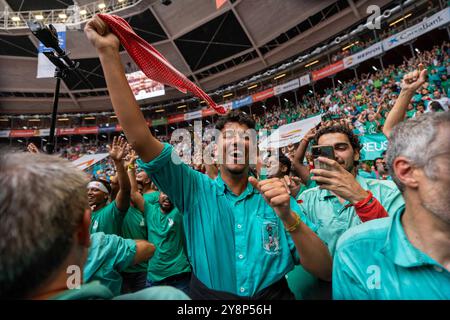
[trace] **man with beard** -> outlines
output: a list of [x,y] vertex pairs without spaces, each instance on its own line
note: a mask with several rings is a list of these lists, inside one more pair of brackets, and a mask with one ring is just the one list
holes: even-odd
[[85,33],[98,52],[115,112],[128,139],[140,157],[138,163],[162,192],[166,193],[183,214],[188,255],[194,271],[189,291],[192,298],[201,299],[221,298],[226,299],[252,298],[257,299],[289,299],[293,297],[286,283],[285,275],[299,262],[311,273],[326,280],[331,280],[331,257],[325,245],[311,228],[315,228],[303,214],[290,194],[284,182],[277,178],[259,181],[249,175],[249,150],[253,145],[248,136],[248,129],[254,129],[254,120],[244,114],[230,114],[221,118],[216,125],[218,133],[218,151],[226,158],[220,165],[220,174],[213,180],[183,163],[170,145],[159,142],[151,133],[127,82],[119,54],[119,40],[114,34],[108,33],[105,23],[96,16],[86,24]]
[[123,158],[125,154],[126,144],[124,139],[115,137],[109,151],[110,156],[114,162],[116,168],[119,187],[120,188],[114,200],[108,203],[111,188],[106,181],[100,180],[90,182],[87,187],[88,191],[88,201],[92,211],[90,233],[101,232],[108,234],[114,234],[121,235],[122,222],[130,204],[130,194],[131,188],[129,180],[123,164]]
[[189,294],[189,283],[191,275],[191,269],[184,248],[184,235],[182,215],[179,210],[175,208],[168,196],[164,193],[160,191],[159,196],[158,203],[154,205],[146,204],[146,210],[145,212],[148,236],[148,240],[155,245],[156,249],[153,257],[149,260],[147,276],[147,286],[157,286],[164,285],[173,286]]
[[333,299],[385,299],[390,300],[405,299],[409,300],[422,299],[449,299],[450,295],[450,165],[450,112],[432,113],[408,120],[395,126],[391,132],[387,155],[387,162],[391,175],[404,197],[406,206],[399,209],[389,218],[372,221],[349,230],[339,240],[334,260],[333,281]]

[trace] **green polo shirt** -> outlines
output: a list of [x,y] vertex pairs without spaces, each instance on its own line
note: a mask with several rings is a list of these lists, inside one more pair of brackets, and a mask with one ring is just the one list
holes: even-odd
[[[300,206],[308,217],[318,228],[318,235],[327,245],[333,256],[338,238],[347,230],[354,226],[362,223],[355,211],[354,207],[350,205],[350,201],[345,201],[342,205],[339,201],[338,198],[327,190],[316,188],[307,190],[300,195],[302,202]],[[363,189],[371,191],[373,195],[384,207],[388,214],[392,214],[398,210],[398,208],[404,205],[403,197],[394,182],[385,180],[366,179],[358,175],[356,179]]]
[[[123,221],[122,228],[122,232],[121,236],[126,239],[133,239],[148,240],[147,231],[144,214],[140,212],[136,207],[130,206],[126,215]],[[148,267],[148,262],[142,262],[142,263],[128,267],[123,272],[131,273],[142,272],[146,272]]]
[[413,246],[408,239],[401,222],[401,217],[404,213],[404,208],[400,208],[393,216],[368,222],[352,229],[345,233],[339,240],[333,264],[333,299],[342,299],[411,300],[425,300],[450,299],[450,272],[430,257]]
[[91,218],[90,233],[102,232],[106,234],[113,234],[120,235],[122,230],[122,225],[124,217],[126,213],[121,211],[118,209],[115,201],[113,201],[101,209],[96,211],[92,211]]
[[115,297],[114,300],[190,300],[190,298],[182,291],[173,287],[167,286],[155,286],[138,291],[134,293],[126,294],[119,296]]
[[103,285],[98,281],[93,281],[88,283],[81,285],[79,289],[75,289],[67,290],[51,298],[50,300],[90,300],[101,299],[108,300],[113,298],[113,294],[107,287]]
[[83,278],[85,283],[95,280],[101,281],[100,283],[109,288],[114,296],[116,296],[120,294],[122,283],[122,278],[120,273],[133,264],[133,261],[136,254],[136,241],[129,239],[125,239],[115,235],[107,235],[103,233],[91,234],[91,245],[89,249],[87,259],[83,273]]
[[[192,169],[181,161],[169,144],[164,144],[164,148],[159,156],[149,163],[138,160],[138,165],[144,169],[161,191],[165,192],[183,214],[184,225],[188,255],[194,273],[200,281],[210,288],[243,296],[251,296],[282,278],[292,269],[299,258],[293,241],[274,211],[252,185],[248,183],[246,190],[239,196],[233,194],[223,181],[220,175],[214,180],[203,174]],[[292,197],[291,207],[311,229],[315,230],[315,226],[306,218]]]
[[146,205],[146,222],[148,230],[148,240],[155,245],[156,249],[154,254],[148,264],[148,270],[147,279],[154,282],[160,281],[168,277],[178,274],[191,271],[191,270],[184,247],[183,215],[175,207],[170,213],[165,213],[161,212],[159,203],[152,205]]

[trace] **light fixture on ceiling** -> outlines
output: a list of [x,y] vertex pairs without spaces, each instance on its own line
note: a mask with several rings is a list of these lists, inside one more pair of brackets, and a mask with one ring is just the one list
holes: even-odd
[[316,60],[314,61],[313,61],[305,65],[305,68],[307,68],[313,65],[318,63],[319,61],[320,60]]
[[389,26],[393,26],[398,23],[406,19],[412,15],[412,13],[410,13],[397,20],[389,24]]
[[43,15],[37,14],[39,15],[35,15],[35,19],[39,21],[39,20],[43,20],[44,19]]
[[11,19],[12,21],[17,22],[21,20],[19,16],[13,16]]
[[101,10],[106,8],[106,7],[105,3],[100,3],[99,5],[98,3],[98,8],[101,9]]
[[157,109],[159,110],[155,110],[155,112],[160,113],[165,111],[165,109]]
[[64,13],[61,13],[57,16],[61,19],[66,19],[67,17],[68,16]]
[[248,90],[254,89],[254,88],[258,87],[258,84],[255,84],[253,85],[249,87],[248,86]]
[[357,44],[359,44],[359,41],[355,41],[355,42],[350,44],[343,48],[342,47],[342,51],[344,51],[352,47]]
[[225,95],[224,94],[223,98],[227,98],[228,97],[233,96],[233,93],[229,93]]
[[81,9],[79,13],[82,15],[86,15],[87,13],[87,11],[83,9],[82,11]]
[[187,107],[187,105],[181,105],[176,108],[179,109]]
[[275,80],[279,79],[286,76],[286,73],[282,73],[284,74],[281,74],[273,78]]

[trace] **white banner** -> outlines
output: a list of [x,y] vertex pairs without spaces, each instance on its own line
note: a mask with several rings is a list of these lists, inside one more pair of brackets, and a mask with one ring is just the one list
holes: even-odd
[[445,25],[450,22],[450,7],[447,8],[429,17],[424,19],[422,22],[415,25],[384,40],[383,41],[383,47],[385,51],[389,50],[399,45],[403,44],[420,36],[432,30],[441,26]]
[[200,118],[202,117],[202,110],[197,111],[188,113],[187,112],[184,116],[185,120],[190,120]]
[[103,154],[99,154],[85,155],[78,159],[72,162],[78,169],[83,170],[87,169],[88,168],[102,160],[109,156],[109,154],[107,153],[101,153]]
[[10,130],[0,130],[0,138],[8,138],[10,135]]
[[[50,132],[50,128],[46,128],[48,129],[40,129],[39,132],[39,136],[49,136]],[[55,133],[56,135],[56,130]]]
[[293,89],[299,88],[299,79],[295,79],[280,85],[274,87],[274,94],[277,95],[281,94],[288,91],[295,90]]
[[310,82],[310,75],[308,74],[305,75],[299,78],[300,86],[304,86],[310,84],[311,80]]
[[296,122],[288,124],[282,126],[276,130],[266,139],[259,144],[259,147],[263,149],[272,148],[280,148],[299,142],[305,135],[308,131],[316,126],[321,122],[321,115],[309,118]]
[[[38,51],[38,59],[37,78],[50,78],[54,77],[55,69],[55,65],[45,56],[43,52],[49,52],[55,50],[45,47],[40,41]],[[66,50],[66,26],[63,24],[53,24],[56,30],[58,35],[59,45],[63,50]]]
[[353,55],[348,57],[344,58],[344,67],[347,68],[358,64],[369,59],[377,56],[383,53],[383,46],[382,42],[378,42],[364,50]]

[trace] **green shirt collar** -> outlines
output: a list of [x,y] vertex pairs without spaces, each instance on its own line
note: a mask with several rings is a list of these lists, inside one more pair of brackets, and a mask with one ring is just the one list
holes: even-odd
[[384,247],[379,251],[395,264],[407,268],[428,265],[440,265],[432,259],[413,246],[407,237],[401,222],[401,218],[404,212],[405,208],[403,205],[393,216],[391,222]]
[[[217,194],[220,195],[224,195],[226,191],[234,195],[231,190],[226,184],[221,177],[220,171],[215,181],[217,185]],[[248,183],[246,189],[241,195],[237,197],[238,199],[239,200],[244,198],[254,193],[259,193],[259,191],[254,188],[250,183]]]

